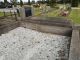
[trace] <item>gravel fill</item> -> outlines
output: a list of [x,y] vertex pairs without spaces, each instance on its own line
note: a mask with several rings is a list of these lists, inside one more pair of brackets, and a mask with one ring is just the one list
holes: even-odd
[[0,37],[0,60],[67,60],[68,56],[68,52],[69,48],[68,49],[70,37],[57,35],[52,34],[48,33],[44,33],[29,29],[21,27],[19,27],[17,28],[13,30],[12,30],[5,34],[2,34]]

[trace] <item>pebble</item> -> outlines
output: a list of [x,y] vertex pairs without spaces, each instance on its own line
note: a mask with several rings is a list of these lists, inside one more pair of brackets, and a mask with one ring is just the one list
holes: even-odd
[[19,27],[15,29],[8,32],[9,33],[3,34],[0,36],[0,57],[3,56],[0,60],[2,59],[5,60],[61,60],[59,59],[63,58],[63,60],[67,58],[68,58],[68,54],[69,50],[68,48],[70,37],[58,35],[48,33],[44,33],[29,29],[21,27]]

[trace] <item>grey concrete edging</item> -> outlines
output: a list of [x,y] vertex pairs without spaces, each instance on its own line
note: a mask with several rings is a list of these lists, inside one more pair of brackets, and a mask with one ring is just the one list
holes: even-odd
[[11,23],[4,25],[0,26],[0,35],[8,32],[9,31],[14,29],[18,27],[19,26],[20,26],[18,21],[14,22],[16,23]]
[[[57,21],[47,21],[47,20],[44,21],[44,20],[43,21],[40,21],[40,20],[37,21],[37,20],[34,19],[34,20],[31,21],[21,21],[19,22],[17,21],[15,23],[11,23],[6,25],[0,26],[0,34],[2,34],[7,32],[20,26],[22,27],[29,28],[29,29],[33,29],[33,30],[41,31],[41,32],[46,32],[46,33],[53,33],[53,34],[64,35],[64,36],[71,36],[72,33],[72,37],[71,37],[71,45],[70,45],[70,51],[69,51],[69,60],[80,60],[80,51],[79,50],[80,50],[80,30],[79,30],[80,28],[79,28],[80,26],[72,28],[72,26],[67,24],[68,22],[66,22],[64,23],[64,21],[61,21],[61,23]],[[55,24],[55,22],[57,23]],[[60,26],[58,26],[59,24]],[[48,23],[48,22],[50,22]],[[46,22],[45,22],[46,21]],[[37,22],[38,22],[38,23]],[[64,24],[63,24],[64,23]],[[66,23],[66,24],[65,23]],[[62,24],[62,25],[61,25]],[[68,26],[67,26],[68,25]]]
[[80,30],[76,29],[75,28],[72,32],[72,36],[70,48],[69,56],[69,60],[80,60]]
[[21,22],[21,26],[27,28],[35,30],[42,32],[55,34],[66,36],[71,36],[72,32],[72,28],[59,26],[49,25],[38,24],[34,23],[26,22],[22,21],[24,22]]

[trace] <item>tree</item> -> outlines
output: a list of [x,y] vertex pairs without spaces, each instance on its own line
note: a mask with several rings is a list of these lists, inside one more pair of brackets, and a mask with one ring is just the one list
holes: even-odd
[[20,5],[22,8],[23,4],[23,1],[21,0],[20,1]]
[[7,6],[7,2],[8,4],[7,0],[4,0],[4,5]]
[[0,2],[0,8],[5,8],[4,2]]
[[56,3],[56,0],[50,0],[49,3],[51,7],[54,7]]
[[47,4],[49,4],[49,0],[46,0]]
[[42,0],[42,4],[46,3],[45,2],[45,0]]
[[17,5],[17,0],[13,0],[13,4],[15,8]]
[[32,4],[35,4],[35,0],[32,0]]
[[28,0],[28,5],[32,4],[30,2],[30,0]]
[[59,3],[66,3],[64,4],[68,3],[71,3],[71,0],[60,0]]
[[4,0],[4,3],[7,3],[7,0]]
[[74,7],[78,7],[79,0],[72,0],[71,2],[71,6]]

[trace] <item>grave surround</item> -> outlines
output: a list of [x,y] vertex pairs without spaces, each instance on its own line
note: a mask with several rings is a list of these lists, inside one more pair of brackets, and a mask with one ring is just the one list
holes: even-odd
[[[80,37],[80,34],[79,33],[80,33],[80,31],[79,31],[79,25],[77,30],[77,26],[72,26],[72,23],[69,22],[66,22],[64,23],[64,21],[63,20],[65,20],[64,18],[62,21],[60,20],[60,23],[59,23],[59,21],[55,21],[55,18],[51,18],[51,20],[54,20],[54,21],[47,21],[48,19],[47,20],[45,18],[41,18],[41,17],[40,18],[39,17],[28,17],[28,18],[26,18],[25,20],[22,21],[19,20],[19,21],[17,21],[13,23],[10,23],[5,25],[2,25],[0,26],[0,34],[6,33],[9,32],[9,31],[21,26],[22,27],[28,28],[33,30],[41,31],[41,32],[45,32],[46,33],[58,34],[58,35],[68,36],[71,37],[71,43],[70,43],[71,45],[70,45],[71,47],[70,47],[70,52],[69,52],[69,60],[75,60],[76,59],[76,60],[79,60],[79,56],[80,56],[79,51],[80,49],[78,45],[80,45],[79,43],[79,40],[80,38],[79,37]],[[46,22],[48,22],[48,23],[44,23],[42,21],[40,21],[40,19],[42,20],[46,20]],[[76,41],[77,44],[76,45],[74,41]],[[58,33],[57,32],[55,32],[55,29],[56,29],[56,31],[58,31]],[[54,22],[56,22],[55,24]],[[48,27],[50,27],[49,29]],[[57,28],[55,28],[56,26]],[[53,29],[54,27],[55,29]],[[75,50],[73,48],[75,48]],[[77,50],[76,48],[78,48]],[[53,23],[50,23],[53,22]],[[65,23],[67,23],[65,24]],[[62,25],[62,24],[64,24]],[[44,27],[46,27],[44,28]],[[47,28],[45,29],[45,28]],[[63,29],[63,28],[65,28]],[[76,52],[77,51],[77,53]],[[72,54],[72,53],[74,53]],[[39,18],[39,19],[38,19]],[[37,22],[38,22],[38,23]],[[41,23],[42,22],[42,23]],[[61,25],[60,24],[61,24]],[[70,34],[69,34],[70,33]],[[75,34],[76,34],[76,35]],[[75,36],[74,35],[75,35]],[[75,44],[75,45],[74,45]],[[78,54],[77,53],[78,53]],[[74,58],[73,58],[74,57]]]

